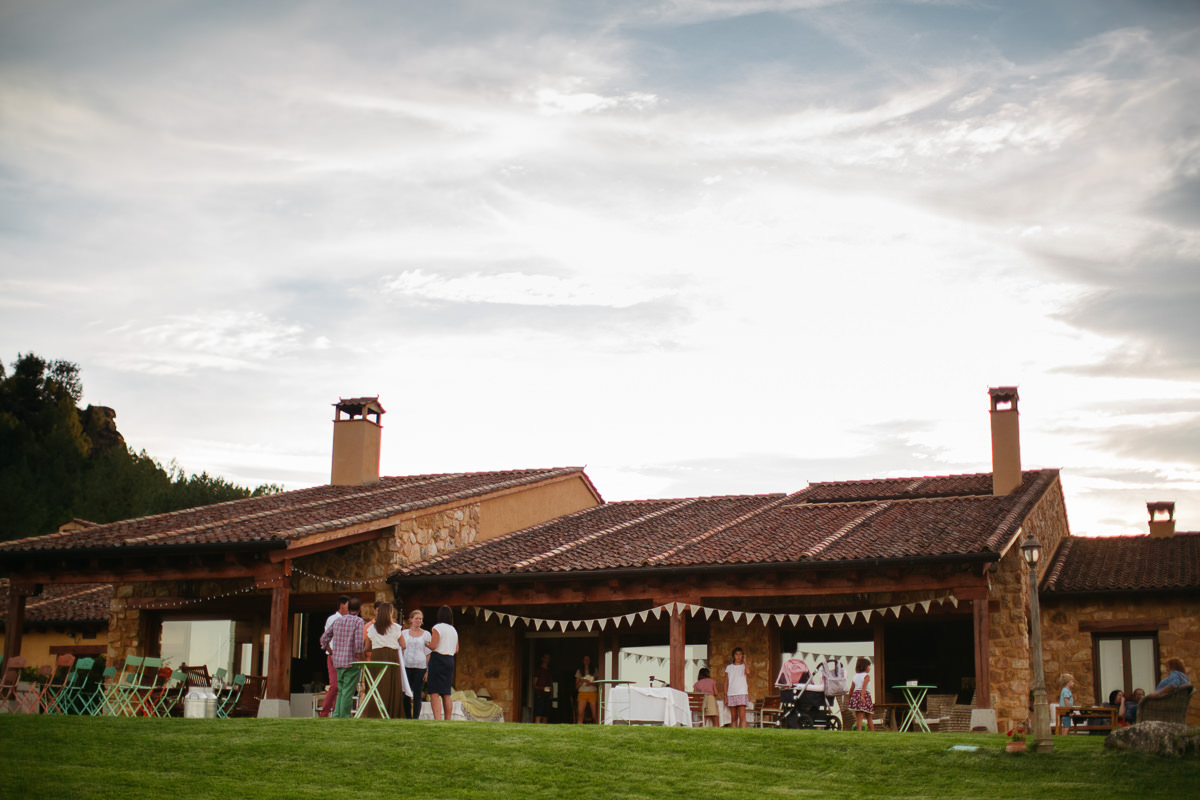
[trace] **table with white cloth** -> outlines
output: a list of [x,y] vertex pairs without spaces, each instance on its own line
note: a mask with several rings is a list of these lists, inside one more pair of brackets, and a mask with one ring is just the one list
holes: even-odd
[[604,724],[650,724],[691,727],[691,712],[687,693],[668,687],[644,687],[628,685],[611,686],[604,714]]

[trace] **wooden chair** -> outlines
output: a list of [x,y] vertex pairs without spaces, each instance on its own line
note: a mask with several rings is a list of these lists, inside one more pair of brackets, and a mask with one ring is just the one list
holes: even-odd
[[257,717],[260,702],[265,692],[266,678],[262,676],[245,676],[245,684],[240,691],[237,702],[229,713],[230,717]]
[[3,674],[0,678],[0,710],[10,711],[10,703],[16,699],[17,686],[21,678],[21,671],[25,668],[27,661],[25,657],[18,655],[8,660],[3,666]]
[[705,723],[704,712],[704,702],[705,694],[700,692],[688,692],[688,699],[692,722],[693,727],[703,727]]
[[1196,688],[1191,685],[1170,687],[1161,695],[1144,697],[1138,705],[1136,719],[1137,723],[1152,721],[1159,721],[1186,724],[1186,719],[1188,707]]
[[208,671],[207,665],[201,665],[191,666],[183,664],[180,669],[186,677],[186,683],[188,687],[211,688],[213,681]]
[[781,699],[779,695],[768,695],[755,703],[756,727],[779,727],[782,713],[780,706]]

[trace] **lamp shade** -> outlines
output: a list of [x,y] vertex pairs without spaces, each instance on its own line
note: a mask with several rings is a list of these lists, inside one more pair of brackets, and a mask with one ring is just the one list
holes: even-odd
[[1022,555],[1029,566],[1036,566],[1039,561],[1041,552],[1041,545],[1033,536],[1029,536],[1021,546]]

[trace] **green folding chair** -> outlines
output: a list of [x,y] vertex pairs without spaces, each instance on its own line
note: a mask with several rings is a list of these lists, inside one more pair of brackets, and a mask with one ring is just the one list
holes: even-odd
[[162,666],[162,659],[158,657],[144,657],[142,663],[142,670],[139,675],[137,684],[132,688],[128,702],[131,714],[137,716],[154,716],[157,699],[157,691],[160,685],[160,676],[159,672]]
[[83,702],[83,694],[88,684],[95,660],[91,658],[82,658],[75,661],[62,691],[58,697],[56,704],[61,714],[74,714],[87,713],[80,708]]
[[111,681],[105,685],[100,712],[105,715],[115,716],[122,715],[132,715],[134,710],[133,703],[134,692],[140,684],[143,666],[143,658],[139,656],[127,656],[124,664],[115,681]]
[[119,682],[118,669],[114,666],[107,666],[103,671],[100,679],[86,699],[84,713],[94,716],[98,716],[111,712],[105,707],[111,692],[115,691],[115,685]]
[[218,701],[217,716],[220,718],[228,718],[233,710],[236,706],[247,681],[245,676],[241,674],[234,675],[233,681],[223,693],[219,696]]

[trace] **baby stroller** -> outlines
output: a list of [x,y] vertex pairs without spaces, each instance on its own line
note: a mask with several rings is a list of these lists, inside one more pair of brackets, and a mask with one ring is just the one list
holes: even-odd
[[839,716],[831,710],[832,698],[825,695],[825,687],[829,685],[827,679],[832,674],[836,675],[841,666],[835,663],[823,662],[817,666],[823,679],[821,689],[813,688],[812,675],[804,661],[797,659],[788,659],[784,663],[774,685],[780,689],[780,723],[782,727],[792,728],[840,730],[841,724]]

